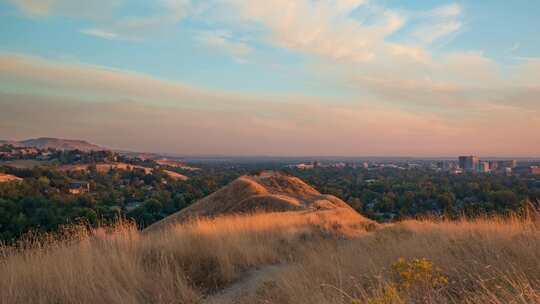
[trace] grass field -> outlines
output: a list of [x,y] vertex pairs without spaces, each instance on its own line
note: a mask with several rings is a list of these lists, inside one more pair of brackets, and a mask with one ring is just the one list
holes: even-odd
[[73,228],[60,236],[30,238],[15,248],[3,246],[0,250],[0,303],[219,303],[220,295],[233,293],[236,303],[368,303],[372,304],[393,303],[540,303],[540,235],[537,217],[506,219],[463,220],[458,222],[408,221],[379,227],[365,226],[334,211],[323,213],[302,213],[294,212],[222,217],[215,220],[202,220],[150,233],[137,232],[132,224],[120,223],[116,227],[91,231]]

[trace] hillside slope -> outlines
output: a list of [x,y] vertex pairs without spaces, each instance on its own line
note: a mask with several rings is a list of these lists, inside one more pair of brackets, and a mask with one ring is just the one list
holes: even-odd
[[308,212],[328,210],[337,210],[354,214],[363,220],[368,221],[358,214],[344,202],[335,196],[322,194],[298,178],[275,172],[264,172],[255,176],[242,176],[216,192],[198,201],[189,207],[178,212],[148,227],[147,231],[158,229],[178,223],[182,223],[195,218],[211,218],[224,215],[261,212],[277,212],[300,211]]

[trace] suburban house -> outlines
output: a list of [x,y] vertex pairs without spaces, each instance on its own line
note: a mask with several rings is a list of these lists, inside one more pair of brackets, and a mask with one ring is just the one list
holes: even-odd
[[72,194],[81,194],[90,192],[90,185],[88,182],[82,181],[74,181],[69,184],[69,192]]

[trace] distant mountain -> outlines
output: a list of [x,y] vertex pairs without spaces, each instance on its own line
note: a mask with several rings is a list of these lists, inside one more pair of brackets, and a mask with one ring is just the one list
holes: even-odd
[[14,144],[26,147],[47,148],[52,148],[60,150],[74,150],[89,151],[93,151],[110,150],[108,149],[88,142],[83,140],[62,139],[56,138],[40,137],[42,138],[29,139],[17,142]]
[[20,144],[16,141],[10,140],[0,140],[0,145],[12,145],[16,146]]

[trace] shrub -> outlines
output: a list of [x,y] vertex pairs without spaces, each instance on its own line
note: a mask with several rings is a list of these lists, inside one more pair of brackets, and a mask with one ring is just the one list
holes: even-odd
[[[416,258],[411,260],[407,260],[403,258],[400,258],[391,265],[392,272],[394,280],[383,288],[381,295],[368,300],[368,304],[386,304],[416,302],[426,302],[445,288],[448,284],[448,278],[442,274],[441,269],[437,267],[429,260],[424,258],[420,259]],[[353,304],[361,303],[359,301],[353,301]]]

